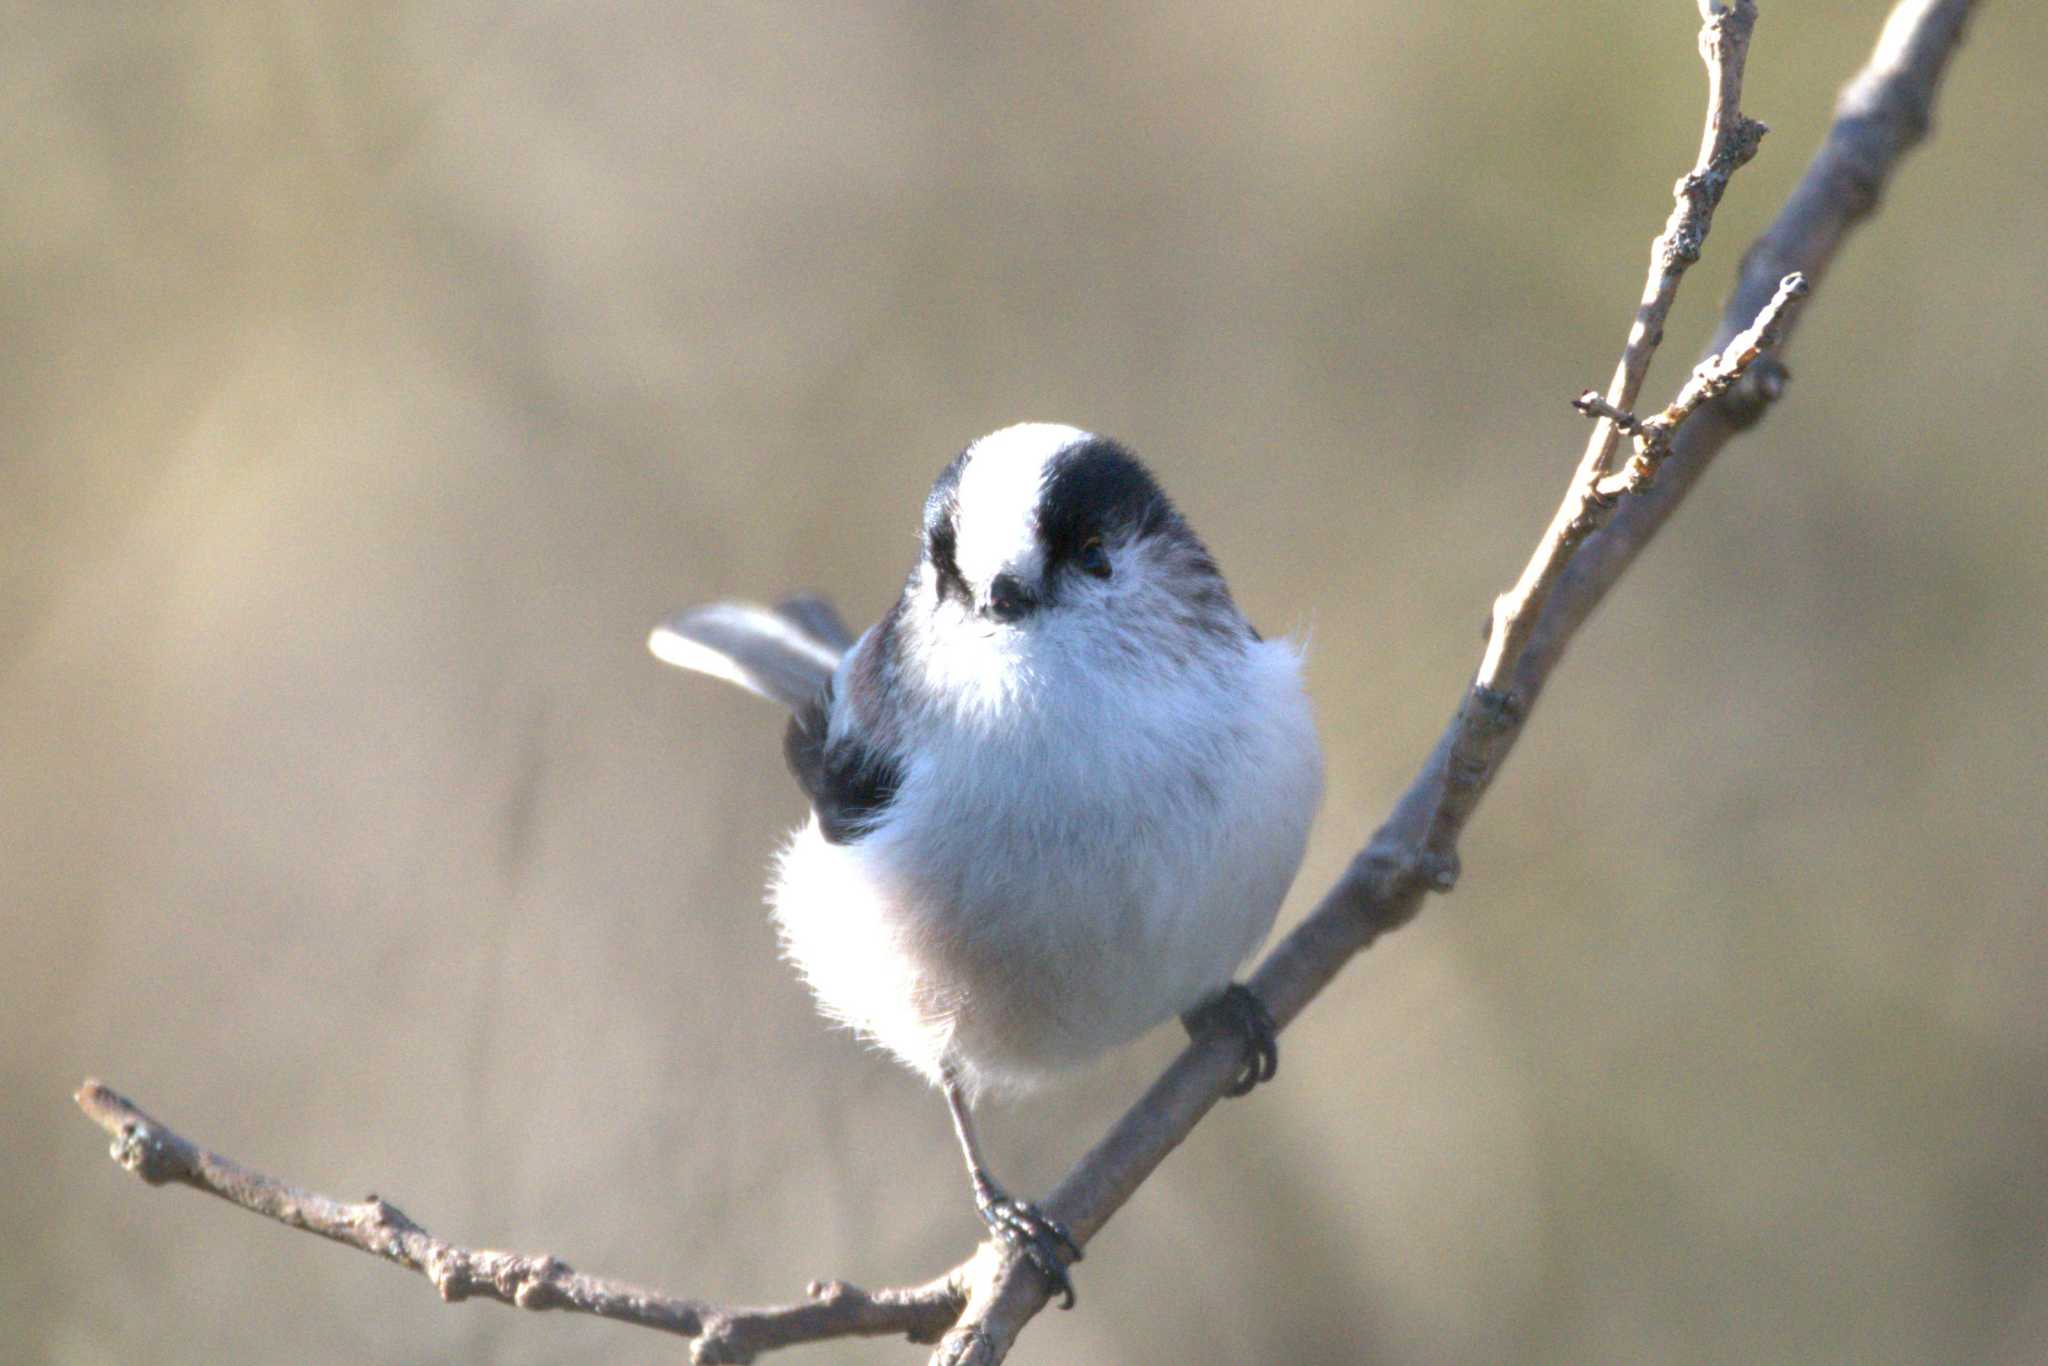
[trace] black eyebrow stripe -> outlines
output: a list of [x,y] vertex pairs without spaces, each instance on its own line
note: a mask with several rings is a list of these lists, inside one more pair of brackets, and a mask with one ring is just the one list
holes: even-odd
[[952,591],[966,597],[966,584],[957,562],[958,485],[968,452],[962,450],[939,475],[927,499],[924,511],[924,528],[927,554],[937,575],[939,592],[942,598]]
[[1090,537],[1127,535],[1140,538],[1156,534],[1179,522],[1179,517],[1152,475],[1127,449],[1109,438],[1092,437],[1070,444],[1047,462],[1036,513],[1036,531],[1050,567],[1073,557]]

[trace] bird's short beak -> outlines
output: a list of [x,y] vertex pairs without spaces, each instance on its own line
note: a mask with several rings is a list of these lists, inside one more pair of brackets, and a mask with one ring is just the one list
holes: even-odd
[[986,614],[1001,623],[1011,624],[1026,616],[1038,606],[1038,598],[1015,576],[1005,571],[996,575],[991,583],[984,610]]

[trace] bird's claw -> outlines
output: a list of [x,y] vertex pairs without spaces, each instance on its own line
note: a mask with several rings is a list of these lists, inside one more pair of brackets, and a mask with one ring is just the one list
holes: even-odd
[[1243,983],[1233,983],[1220,994],[1184,1016],[1184,1024],[1192,1036],[1198,1038],[1211,1031],[1236,1033],[1242,1040],[1244,1053],[1239,1073],[1225,1094],[1232,1097],[1241,1096],[1276,1076],[1278,1060],[1277,1026],[1265,1004]]
[[1018,1201],[992,1186],[977,1193],[977,1208],[990,1231],[1025,1258],[1045,1279],[1052,1293],[1063,1296],[1061,1309],[1071,1309],[1077,1300],[1066,1265],[1082,1260],[1082,1252],[1065,1226],[1028,1202]]

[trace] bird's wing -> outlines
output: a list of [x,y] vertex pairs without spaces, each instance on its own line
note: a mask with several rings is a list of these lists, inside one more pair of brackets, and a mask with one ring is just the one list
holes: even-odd
[[822,597],[796,596],[774,609],[730,601],[692,609],[656,627],[649,637],[649,648],[656,657],[672,665],[718,677],[799,712],[822,697],[839,662],[854,639],[834,609]]
[[794,712],[784,737],[785,760],[812,803],[825,841],[836,845],[857,842],[882,819],[903,780],[903,767],[894,757],[851,733],[829,740],[833,694],[828,684],[827,690]]

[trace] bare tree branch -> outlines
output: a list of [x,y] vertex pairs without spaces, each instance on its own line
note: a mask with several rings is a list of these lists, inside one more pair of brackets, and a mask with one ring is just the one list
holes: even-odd
[[[1754,0],[1736,0],[1732,7],[1699,0],[1703,22],[1698,46],[1708,74],[1708,103],[1696,165],[1675,184],[1673,210],[1663,232],[1654,240],[1646,286],[1606,395],[1606,404],[1625,413],[1634,407],[1686,269],[1699,257],[1721,197],[1734,173],[1753,157],[1767,129],[1739,109],[1744,68],[1756,17]],[[1611,420],[1597,423],[1552,525],[1515,585],[1496,602],[1487,652],[1477,676],[1480,688],[1503,691],[1546,599],[1574,548],[1597,528],[1607,510],[1595,496],[1595,484],[1609,469],[1618,431]]]
[[83,1111],[113,1137],[111,1157],[150,1185],[184,1184],[286,1224],[384,1258],[425,1276],[446,1302],[482,1297],[524,1309],[565,1309],[695,1338],[693,1358],[700,1362],[745,1362],[773,1348],[848,1336],[906,1336],[916,1342],[934,1342],[956,1320],[967,1297],[963,1277],[974,1261],[923,1286],[869,1292],[838,1282],[812,1284],[807,1302],[757,1309],[713,1306],[579,1273],[555,1257],[463,1248],[436,1238],[377,1194],[353,1203],[296,1188],[191,1143],[97,1080],[87,1080],[73,1097]]
[[[1972,7],[1971,0],[1900,0],[1870,60],[1841,95],[1827,140],[1771,228],[1749,249],[1706,360],[1667,409],[1639,422],[1632,413],[1683,270],[1696,259],[1729,176],[1754,154],[1763,129],[1739,110],[1743,63],[1755,17],[1754,0],[1702,1],[1701,49],[1710,83],[1700,158],[1678,185],[1673,215],[1654,245],[1647,287],[1607,393],[1580,398],[1596,426],[1561,506],[1517,584],[1497,602],[1485,657],[1456,714],[1389,817],[1312,912],[1267,955],[1248,982],[1283,1029],[1359,951],[1417,914],[1426,893],[1455,883],[1457,838],[1500,769],[1570,639],[1734,433],[1754,423],[1786,382],[1773,354],[1797,321],[1789,303],[1820,282],[1847,232],[1873,210],[1898,159],[1925,136],[1937,87]],[[940,1344],[932,1360],[952,1366],[993,1366],[1048,1298],[1038,1273],[991,1241],[956,1268],[922,1286],[867,1292],[837,1283],[812,1285],[809,1301],[773,1309],[725,1309],[580,1275],[553,1257],[474,1251],[441,1242],[376,1196],[354,1205],[297,1190],[193,1146],[94,1081],[76,1095],[83,1110],[115,1137],[114,1159],[151,1184],[179,1182],[422,1272],[448,1300],[479,1296],[530,1308],[566,1308],[690,1336],[696,1361],[741,1362],[779,1346],[851,1335],[896,1335]],[[1192,1042],[1042,1203],[1084,1245],[1191,1131],[1234,1078],[1241,1058],[1236,1042],[1219,1035]],[[1636,456],[1618,473],[1610,461],[1620,435],[1634,439]]]
[[1756,18],[1754,0],[1738,0],[1731,6],[1700,0],[1702,24],[1697,44],[1708,73],[1708,100],[1700,148],[1694,167],[1675,184],[1673,214],[1652,244],[1646,285],[1606,396],[1592,411],[1599,419],[1556,513],[1516,583],[1495,601],[1485,653],[1454,728],[1444,791],[1424,845],[1436,882],[1446,889],[1457,873],[1456,844],[1490,773],[1496,771],[1534,696],[1516,689],[1516,672],[1549,600],[1577,551],[1612,515],[1617,501],[1601,491],[1622,426],[1636,426],[1630,414],[1664,332],[1664,325],[1685,271],[1699,257],[1723,192],[1734,172],[1753,157],[1766,129],[1739,109],[1743,73]]
[[[1625,499],[1599,532],[1575,540],[1539,595],[1521,605],[1536,618],[1527,626],[1510,616],[1524,643],[1506,652],[1498,624],[1489,639],[1488,659],[1512,667],[1489,682],[1483,668],[1448,727],[1385,823],[1306,919],[1267,955],[1249,982],[1283,1029],[1356,953],[1417,914],[1426,891],[1446,889],[1456,879],[1456,838],[1510,752],[1525,719],[1572,637],[1734,432],[1753,424],[1783,386],[1782,368],[1758,383],[1768,358],[1750,369],[1750,380],[1701,407],[1683,424],[1655,481]],[[1849,228],[1869,214],[1898,159],[1924,137],[1939,80],[1961,38],[1972,0],[1900,0],[1869,60],[1840,96],[1828,138],[1772,227],[1749,249],[1709,353],[1722,351],[1760,316],[1786,276],[1797,273],[1816,286]],[[1231,1078],[1235,1054],[1220,1040],[1191,1044],[1042,1205],[1085,1243],[1205,1114]],[[933,1361],[980,1365],[1001,1360],[1023,1324],[1044,1304],[1045,1291],[1030,1271],[1011,1266],[999,1285],[977,1295]],[[1714,87],[1708,128],[1729,122],[1720,100],[1730,84],[1723,76]],[[1731,56],[1725,35],[1720,45],[1701,41],[1711,70]],[[1582,462],[1572,488],[1588,483],[1604,459]],[[1563,538],[1554,521],[1537,559]],[[1793,319],[1780,322],[1780,346]],[[1633,404],[1624,391],[1614,406]]]

